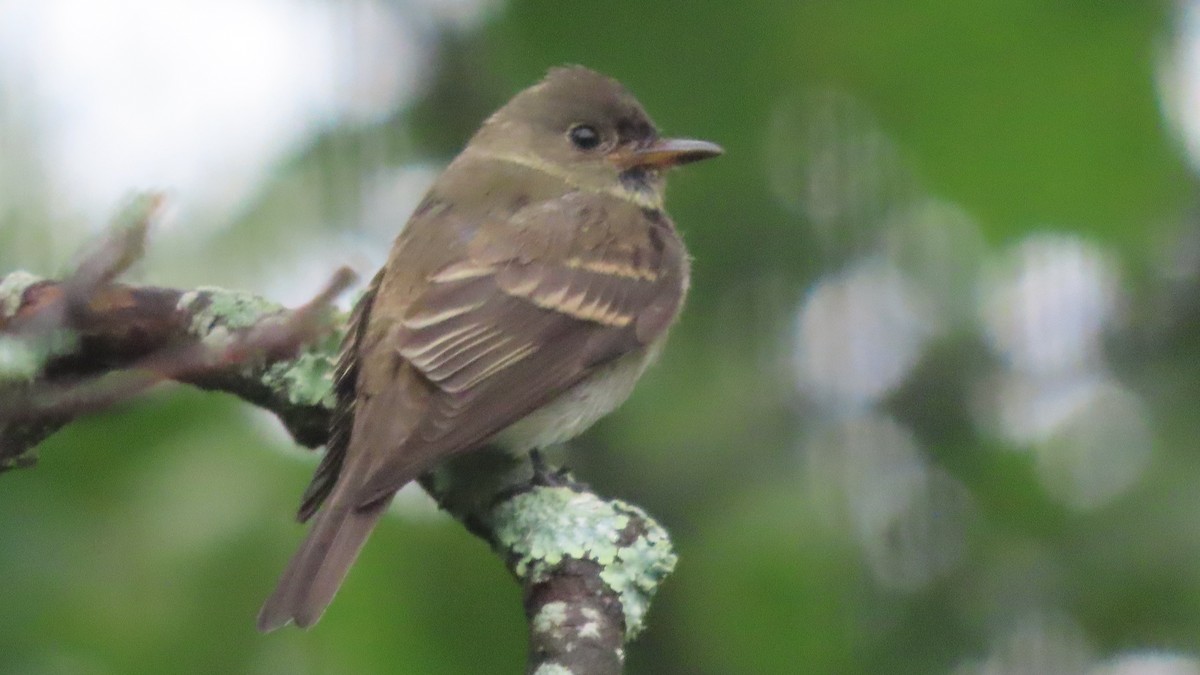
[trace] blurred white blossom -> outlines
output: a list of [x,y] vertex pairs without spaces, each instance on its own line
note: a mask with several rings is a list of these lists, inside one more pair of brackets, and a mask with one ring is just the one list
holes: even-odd
[[1090,368],[1100,358],[1102,333],[1118,318],[1120,275],[1114,258],[1101,248],[1075,235],[1040,233],[1028,237],[1001,259],[984,279],[980,309],[987,337],[994,350],[1012,367],[1028,373],[1049,374]]
[[862,233],[880,229],[888,212],[919,194],[915,174],[892,139],[881,130],[867,108],[851,96],[841,92],[825,90],[804,92],[785,96],[774,107],[766,140],[766,166],[769,186],[774,196],[787,208],[805,217],[825,244],[846,240],[857,241]]
[[1092,649],[1082,629],[1070,618],[1057,613],[1035,612],[1021,618],[996,640],[990,653],[981,660],[965,663],[955,670],[955,675],[1087,675],[1092,658]]
[[1141,651],[1120,655],[1089,670],[1088,675],[1200,675],[1200,661],[1194,656],[1162,651]]
[[801,389],[818,400],[849,407],[867,405],[887,394],[900,384],[920,358],[926,342],[936,331],[935,315],[925,296],[886,260],[872,259],[858,264],[840,274],[822,278],[809,292],[800,309],[795,338],[794,362]]
[[806,492],[833,527],[839,530],[848,525],[876,581],[884,587],[902,591],[916,591],[955,568],[965,555],[965,533],[972,509],[968,491],[959,481],[924,458],[910,432],[892,419],[868,412],[825,425],[809,436],[805,449],[807,481]]

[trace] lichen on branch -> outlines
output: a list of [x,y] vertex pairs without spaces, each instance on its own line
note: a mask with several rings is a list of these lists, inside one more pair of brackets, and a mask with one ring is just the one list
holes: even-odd
[[[18,270],[0,277],[0,470],[32,466],[36,444],[80,416],[95,413],[167,379],[232,394],[276,414],[298,443],[314,448],[326,443],[333,400],[333,370],[346,319],[331,302],[350,285],[354,275],[344,269],[334,274],[324,290],[305,305],[292,311],[253,294],[211,287],[186,290],[118,284],[114,279],[143,251],[146,225],[161,202],[148,198],[134,204],[111,235],[82,257],[78,272],[63,280],[44,279]],[[599,496],[564,473],[549,483],[524,461],[488,448],[453,459],[421,479],[421,484],[457,521],[490,544],[523,588],[530,627],[530,673],[616,674],[622,671],[625,644],[644,629],[646,612],[659,585],[672,570],[677,560],[666,531],[637,506]]]

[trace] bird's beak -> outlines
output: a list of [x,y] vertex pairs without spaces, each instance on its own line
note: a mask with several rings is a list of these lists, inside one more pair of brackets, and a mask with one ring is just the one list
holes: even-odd
[[723,149],[716,144],[702,140],[684,139],[660,139],[648,146],[638,149],[614,159],[622,169],[626,169],[638,167],[658,169],[665,169],[718,156],[723,153]]

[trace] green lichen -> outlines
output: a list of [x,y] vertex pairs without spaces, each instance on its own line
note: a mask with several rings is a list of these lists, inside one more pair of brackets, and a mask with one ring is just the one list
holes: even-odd
[[541,665],[534,671],[534,675],[575,675],[573,671],[557,663],[550,662]]
[[[189,332],[210,347],[219,349],[229,344],[240,331],[287,319],[287,311],[283,306],[247,292],[210,287],[202,287],[182,295],[176,307],[192,316]],[[260,377],[263,383],[295,405],[333,407],[335,403],[333,391],[333,376],[341,333],[335,332],[324,339],[304,350],[297,358],[272,364],[263,370]],[[245,371],[251,375],[262,363],[251,363]]]
[[644,620],[654,594],[659,586],[674,569],[678,559],[672,548],[666,531],[641,510],[634,506],[621,503],[619,507],[640,515],[647,524],[647,531],[626,546],[620,548],[617,564],[607,565],[601,573],[601,578],[620,595],[625,616],[627,639],[636,636],[644,627]]
[[[545,487],[520,494],[497,507],[494,518],[497,543],[517,556],[513,571],[520,577],[536,582],[543,580],[558,565],[568,558],[594,561],[601,566],[601,579],[620,597],[625,618],[627,640],[634,637],[644,628],[644,618],[656,588],[674,568],[677,560],[665,531],[638,508],[618,501],[606,502],[592,495],[578,493],[566,487]],[[645,530],[626,544],[622,544],[626,529],[634,517],[644,523]]]
[[45,358],[43,351],[35,349],[26,341],[15,337],[0,335],[0,383],[18,381],[28,381],[33,379],[40,370]]
[[541,581],[546,573],[566,558],[591,559],[602,565],[611,564],[616,558],[620,533],[628,524],[628,517],[612,509],[605,503],[589,495],[581,494],[563,486],[531,490],[520,494],[498,507],[495,514],[497,540],[508,550],[520,556],[514,568],[517,575],[530,578],[535,582]]
[[[53,330],[37,335],[33,340],[12,335],[0,337],[0,382],[28,381],[37,376],[46,362],[55,355],[67,353],[75,349],[77,342],[75,334],[67,330]],[[20,307],[24,294],[28,288],[44,280],[43,278],[23,271],[15,271],[0,279],[0,319],[6,319],[16,314]]]
[[207,342],[226,343],[235,331],[252,327],[269,318],[282,316],[286,310],[280,305],[248,292],[211,287],[201,287],[183,294],[178,303],[178,309],[189,312],[192,316],[189,332]]
[[602,618],[599,612],[593,608],[589,607],[583,607],[580,612],[587,621],[578,628],[578,635],[582,638],[600,638],[600,621]]
[[[247,292],[209,287],[203,287],[183,294],[178,303],[178,308],[192,315],[189,332],[211,347],[218,348],[229,344],[238,332],[270,322],[286,320],[287,311],[283,306]],[[334,405],[333,376],[340,333],[335,333],[305,350],[296,359],[273,364],[265,369],[261,376],[262,382],[274,391],[283,394],[290,403],[302,406],[322,406],[330,408]]]
[[557,601],[545,604],[534,617],[531,623],[532,631],[537,634],[546,634],[557,640],[561,639],[567,617],[567,606],[565,602]]
[[21,304],[24,292],[31,286],[44,280],[42,278],[24,271],[14,271],[0,279],[0,319],[8,318],[16,313]]
[[336,366],[337,345],[340,341],[340,335],[332,335],[320,343],[305,350],[294,360],[276,363],[266,369],[261,379],[272,390],[283,393],[290,403],[301,406],[321,406],[331,409],[336,403],[333,388],[333,376]]

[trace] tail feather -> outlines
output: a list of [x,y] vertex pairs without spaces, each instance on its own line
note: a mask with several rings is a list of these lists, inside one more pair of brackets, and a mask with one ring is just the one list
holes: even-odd
[[390,497],[364,507],[355,507],[337,503],[335,499],[318,513],[307,537],[286,568],[274,592],[264,604],[258,616],[257,627],[261,632],[268,632],[292,622],[305,629],[317,621],[333,598],[369,535],[391,501]]

